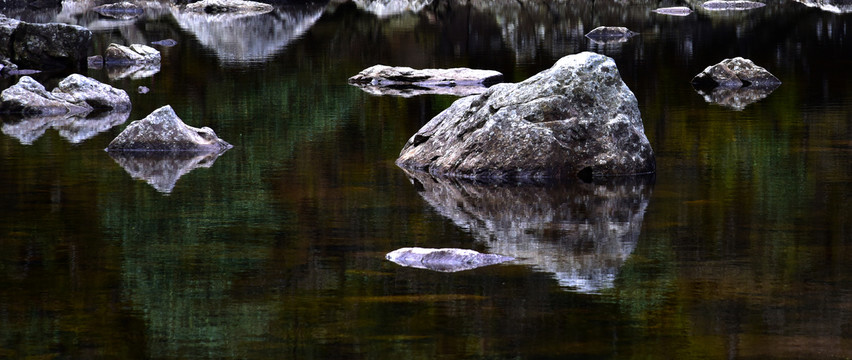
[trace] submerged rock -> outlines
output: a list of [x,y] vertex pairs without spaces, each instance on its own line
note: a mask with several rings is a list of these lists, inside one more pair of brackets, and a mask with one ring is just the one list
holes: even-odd
[[607,42],[622,42],[627,41],[631,37],[639,33],[637,33],[630,30],[625,27],[614,27],[600,26],[587,33],[585,36],[593,41],[606,43]]
[[121,65],[144,64],[159,64],[161,60],[161,56],[159,51],[149,46],[142,44],[133,44],[126,46],[112,43],[107,48],[103,57],[103,60],[106,65]]
[[427,172],[440,177],[448,176],[494,182],[531,182],[550,181],[556,178],[611,176],[653,173],[655,169],[654,155],[644,130],[636,98],[621,78],[612,58],[589,52],[562,57],[553,67],[516,84],[496,84],[480,95],[461,98],[435,117],[408,140],[395,163],[402,168]]
[[736,11],[753,9],[758,8],[765,6],[765,4],[759,2],[739,0],[710,0],[702,4],[702,7],[707,10],[714,11]]
[[190,12],[210,14],[221,14],[225,13],[249,15],[247,14],[257,15],[270,12],[274,9],[272,5],[253,1],[233,0],[204,0],[192,3],[185,6],[185,10]]
[[96,109],[124,111],[130,109],[131,105],[129,95],[123,90],[115,88],[79,74],[72,74],[61,81],[52,92],[47,92],[44,86],[28,76],[23,76],[17,84],[4,90],[0,95],[0,111],[10,113],[19,113],[29,115],[45,115],[86,114]]
[[472,269],[485,266],[492,265],[514,260],[515,259],[511,257],[493,254],[483,254],[473,250],[450,248],[430,248],[409,247],[398,249],[387,254],[386,259],[403,266],[425,269],[443,272],[454,272]]
[[409,67],[394,67],[383,65],[375,65],[360,72],[348,80],[350,84],[356,85],[368,92],[378,95],[389,95],[406,96],[426,94],[445,94],[463,96],[482,93],[487,87],[500,82],[503,78],[503,73],[491,70],[483,70],[464,68],[438,69],[413,69]]
[[664,15],[679,16],[686,16],[692,13],[692,10],[686,7],[668,7],[664,8],[659,8],[652,11],[653,12]]
[[196,128],[187,125],[179,118],[171,107],[167,105],[156,110],[143,119],[134,121],[109,144],[106,150],[111,152],[116,151],[180,151],[221,153],[233,147],[223,140],[217,137],[214,131],[208,127]]
[[92,8],[92,10],[100,14],[100,15],[124,20],[138,17],[144,13],[144,11],[139,5],[125,1],[123,2],[102,5]]

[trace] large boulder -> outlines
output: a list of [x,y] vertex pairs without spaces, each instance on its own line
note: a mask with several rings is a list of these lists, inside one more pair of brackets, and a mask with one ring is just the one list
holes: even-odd
[[218,137],[210,127],[197,128],[186,125],[176,114],[170,106],[166,105],[156,110],[143,119],[134,121],[109,144],[106,150],[111,152],[118,151],[170,151],[175,152],[184,151],[221,153],[231,148],[231,145]]
[[[21,22],[12,33],[11,42],[8,46],[11,51],[8,57],[19,66],[38,69],[61,69],[68,68],[77,70],[86,68],[87,54],[92,37],[92,32],[80,26],[56,23],[42,24],[33,24]],[[8,44],[0,44],[1,47]]]
[[86,114],[95,109],[114,111],[126,111],[132,108],[128,94],[123,90],[115,88],[79,74],[72,74],[61,81],[53,91],[48,92],[43,85],[28,76],[22,76],[18,83],[0,92],[0,111],[8,113],[19,113],[27,115],[45,115]]
[[349,83],[360,87],[365,91],[375,95],[385,95],[408,96],[426,94],[443,94],[463,96],[482,93],[490,86],[503,81],[503,74],[497,71],[462,68],[440,69],[415,69],[408,67],[394,67],[383,65],[374,65],[349,78]]
[[396,162],[402,168],[425,171],[440,177],[446,176],[498,182],[510,181],[533,182],[557,178],[612,176],[653,173],[655,169],[654,153],[645,134],[636,98],[621,79],[617,67],[611,58],[590,52],[563,57],[553,67],[516,84],[497,84],[481,95],[461,98],[435,117],[408,140]]
[[445,248],[430,248],[408,247],[398,249],[387,254],[386,259],[403,266],[425,269],[443,272],[454,272],[472,269],[485,266],[492,265],[514,260],[514,258],[506,256],[494,254],[483,254],[476,251],[467,249]]

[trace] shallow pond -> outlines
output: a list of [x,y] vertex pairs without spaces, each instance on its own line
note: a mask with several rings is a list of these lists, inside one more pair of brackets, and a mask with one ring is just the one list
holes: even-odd
[[[277,5],[273,14],[209,22],[152,2],[138,19],[114,20],[93,13],[88,2],[66,3],[62,10],[8,14],[27,21],[76,23],[95,31],[94,54],[113,42],[126,44],[175,39],[174,47],[157,46],[163,57],[161,68],[135,74],[90,69],[87,75],[130,92],[134,108],[127,121],[75,125],[50,120],[34,124],[5,118],[0,139],[0,358],[399,358],[403,359],[686,358],[847,358],[852,356],[852,205],[852,40],[852,15],[790,1],[767,1],[767,7],[740,12],[710,12],[687,0],[696,12],[683,18],[650,12],[673,3],[636,1],[486,2],[457,3],[439,0],[414,13],[376,15],[349,4]],[[347,78],[376,63],[423,68],[467,67],[498,70],[514,83],[549,67],[562,56],[588,50],[611,56],[639,102],[646,132],[657,155],[657,176],[598,184],[562,183],[545,186],[487,186],[410,177],[393,163],[407,138],[457,98],[448,95],[374,96],[346,83]],[[138,119],[167,104],[190,126],[208,126],[235,147],[216,159],[162,159],[142,163],[111,158],[103,149],[130,121]],[[784,82],[760,101],[746,104],[708,102],[688,82],[705,67],[735,55],[751,59]],[[401,267],[384,259],[385,253],[405,246],[456,247],[512,255],[514,262],[455,273]],[[622,43],[593,43],[583,35],[600,25],[628,27],[639,34]],[[35,79],[53,85],[63,74],[38,74]],[[18,79],[2,79],[4,89]]]

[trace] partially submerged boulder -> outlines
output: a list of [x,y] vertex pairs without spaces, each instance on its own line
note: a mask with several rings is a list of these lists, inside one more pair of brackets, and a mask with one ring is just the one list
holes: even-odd
[[702,6],[705,9],[711,11],[735,11],[748,10],[758,8],[765,6],[765,4],[760,2],[749,1],[741,0],[711,0],[703,3]]
[[91,9],[103,16],[124,20],[136,18],[144,13],[142,7],[134,3],[125,1],[117,3],[106,4],[95,7]]
[[655,169],[654,153],[645,134],[636,98],[620,77],[617,67],[611,58],[590,52],[562,57],[553,67],[516,84],[496,84],[480,95],[461,98],[435,117],[408,140],[396,162],[402,168],[428,172],[437,177],[457,177],[492,182],[540,182],[560,178],[612,176],[653,173]]
[[514,258],[506,256],[494,254],[483,254],[476,251],[467,249],[445,248],[430,248],[408,247],[398,249],[387,254],[386,259],[403,266],[425,269],[443,272],[454,272],[472,269],[485,266],[492,265],[514,260]]
[[736,110],[742,110],[749,104],[756,102],[766,97],[781,84],[780,80],[764,68],[756,65],[750,60],[740,57],[730,59],[726,59],[715,65],[709,66],[693,78],[691,82],[696,91],[705,98],[705,101],[718,104]]
[[503,81],[503,74],[497,71],[462,68],[440,69],[415,69],[408,67],[394,67],[383,65],[374,65],[349,78],[349,83],[360,87],[366,91],[378,95],[390,95],[405,96],[425,94],[446,94],[464,96],[482,93],[490,86]]
[[736,88],[749,87],[753,88],[762,87],[776,87],[781,84],[780,80],[764,68],[756,65],[753,61],[739,57],[726,59],[717,64],[708,67],[694,77],[691,82],[696,88],[714,88],[718,87],[729,88]]
[[96,109],[114,111],[112,110],[122,111],[129,110],[131,106],[129,95],[124,91],[79,74],[72,74],[61,81],[53,91],[49,92],[39,83],[28,76],[23,76],[16,85],[11,86],[0,93],[0,111],[8,113],[19,113],[27,115],[52,115],[75,114],[86,114]]
[[253,1],[233,0],[203,0],[186,5],[185,10],[192,12],[210,14],[221,14],[225,13],[240,14],[254,14],[258,15],[270,12],[274,9],[272,5]]
[[631,37],[639,33],[637,33],[630,30],[625,27],[619,27],[601,26],[594,29],[585,35],[588,38],[593,41],[605,43],[610,42],[622,42],[626,41]]
[[103,57],[103,60],[106,65],[121,65],[144,64],[159,64],[161,60],[161,55],[159,51],[149,46],[142,44],[133,44],[126,46],[112,43],[107,48]]
[[220,153],[229,149],[233,146],[219,138],[210,127],[197,128],[186,125],[176,114],[170,106],[166,105],[156,110],[143,119],[134,121],[109,144],[106,150],[110,152],[119,151],[137,151],[142,152],[165,151],[178,152],[182,151],[199,152],[211,152]]
[[686,7],[679,6],[681,7],[673,7],[659,8],[652,11],[653,12],[664,15],[677,16],[686,16],[692,13],[692,10]]

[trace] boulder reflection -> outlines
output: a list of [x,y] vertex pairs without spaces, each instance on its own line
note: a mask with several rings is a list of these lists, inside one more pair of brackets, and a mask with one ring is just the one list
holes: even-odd
[[702,96],[707,103],[714,103],[724,107],[739,111],[743,110],[746,106],[759,101],[765,98],[780,86],[778,85],[763,87],[753,87],[733,88],[735,89],[721,87],[713,89],[695,89],[698,94]]
[[222,14],[212,15],[196,13],[172,8],[172,13],[180,27],[193,34],[202,45],[214,51],[218,59],[224,63],[237,63],[266,61],[313,26],[322,14],[324,7],[319,5],[308,5],[308,6],[283,9],[278,7],[270,13],[248,16],[237,14]]
[[55,116],[45,116],[23,117],[8,115],[4,118],[1,130],[5,134],[15,138],[25,145],[30,145],[43,135],[47,129],[52,128],[56,129],[62,137],[72,143],[81,143],[113,127],[124,123],[129,118],[130,112],[121,112],[114,111],[90,113],[86,116],[69,116],[65,115]]
[[158,191],[165,194],[171,193],[179,178],[197,168],[209,168],[222,153],[204,153],[184,151],[166,152],[147,152],[125,151],[123,152],[109,152],[110,156],[135,179],[144,180]]
[[473,234],[474,238],[487,244],[490,252],[515,257],[517,263],[531,265],[543,271],[553,273],[560,285],[581,292],[596,292],[613,287],[613,282],[621,266],[636,247],[645,211],[652,193],[653,177],[629,177],[614,179],[606,183],[575,183],[544,186],[503,186],[476,184],[445,179],[436,179],[427,174],[406,171],[424,199],[438,212]]

